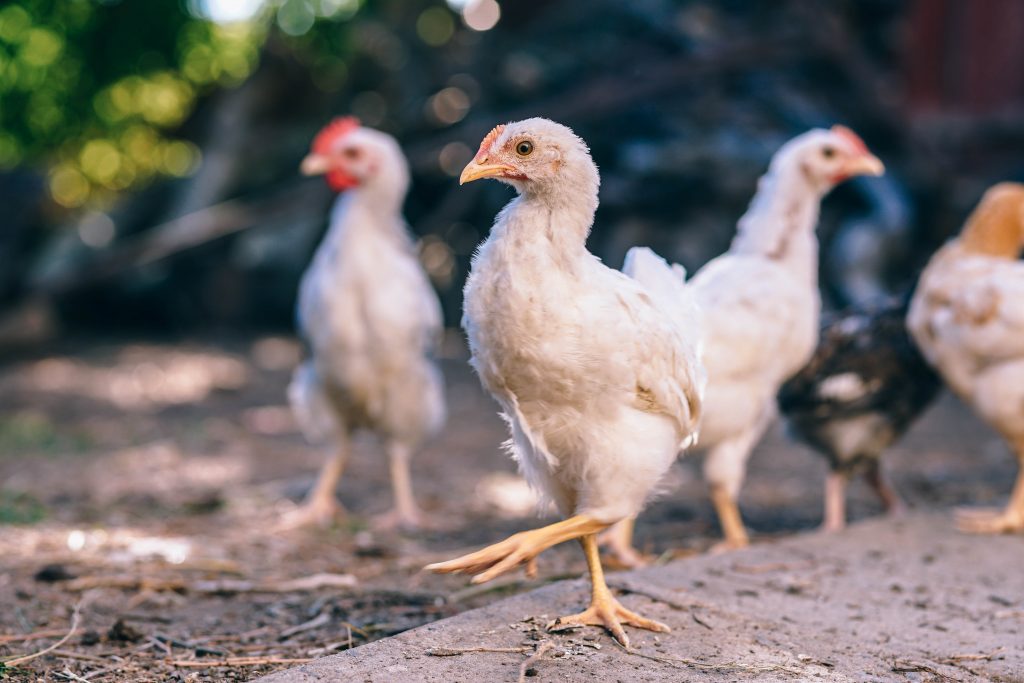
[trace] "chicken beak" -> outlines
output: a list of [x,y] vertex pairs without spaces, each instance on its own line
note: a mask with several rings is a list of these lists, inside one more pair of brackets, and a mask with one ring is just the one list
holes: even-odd
[[481,164],[474,159],[462,171],[459,181],[461,185],[483,178],[489,177],[500,176],[515,172],[516,169],[506,164]]
[[305,157],[301,163],[300,170],[302,174],[308,176],[325,174],[331,169],[331,163],[329,157],[321,154],[311,153]]
[[875,156],[869,153],[866,153],[852,158],[843,168],[843,175],[846,177],[852,177],[861,175],[870,176],[882,176],[885,171],[884,164]]

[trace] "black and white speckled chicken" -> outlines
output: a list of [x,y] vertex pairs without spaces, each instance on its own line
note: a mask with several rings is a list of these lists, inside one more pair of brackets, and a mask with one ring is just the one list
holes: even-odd
[[907,306],[905,302],[873,309],[851,310],[828,316],[823,322],[819,344],[811,361],[782,387],[778,396],[779,408],[786,419],[789,432],[828,458],[831,471],[825,483],[824,530],[835,531],[845,527],[845,487],[851,475],[862,471],[890,513],[903,507],[899,498],[886,481],[880,467],[880,455],[902,435],[938,394],[942,382],[914,345],[905,328]]

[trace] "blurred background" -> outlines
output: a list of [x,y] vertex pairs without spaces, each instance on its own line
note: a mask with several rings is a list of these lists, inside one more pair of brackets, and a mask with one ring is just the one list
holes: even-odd
[[822,224],[824,289],[831,305],[902,291],[937,244],[956,229],[985,186],[1024,175],[1024,5],[1013,0],[894,0],[747,2],[740,1],[596,0],[585,7],[565,0],[146,0],[7,0],[0,13],[0,344],[80,333],[174,336],[290,328],[297,282],[325,226],[331,194],[319,179],[301,179],[296,168],[315,132],[333,115],[351,114],[398,137],[411,160],[415,179],[405,212],[421,242],[421,258],[443,298],[449,325],[457,325],[462,284],[471,254],[510,192],[494,183],[458,188],[455,177],[494,123],[538,114],[568,123],[589,142],[603,175],[602,202],[589,247],[615,267],[632,244],[645,243],[693,269],[724,249],[774,149],[806,128],[842,122],[859,132],[890,169],[885,178],[842,186],[826,204]]
[[[823,291],[830,308],[903,294],[936,246],[956,231],[988,185],[1024,177],[1024,6],[1019,0],[631,0],[3,0],[0,4],[0,605],[0,656],[23,653],[27,646],[11,634],[64,632],[81,590],[93,590],[73,656],[55,665],[98,681],[95,665],[118,680],[186,680],[168,662],[171,649],[309,658],[380,638],[535,585],[516,578],[469,589],[461,577],[421,575],[418,568],[535,524],[534,498],[499,447],[507,432],[468,367],[458,327],[462,286],[472,253],[512,191],[496,182],[457,186],[459,172],[493,124],[542,115],[569,124],[589,143],[604,178],[590,249],[617,268],[630,245],[646,244],[693,270],[725,249],[775,149],[807,128],[843,123],[857,131],[889,168],[884,178],[847,182],[824,201],[821,225]],[[375,533],[366,520],[390,505],[387,462],[374,440],[359,439],[338,493],[351,515],[332,529],[268,533],[309,489],[325,453],[304,442],[287,404],[284,390],[302,353],[292,331],[298,281],[325,229],[332,195],[321,178],[302,178],[297,169],[316,132],[333,116],[349,114],[398,137],[411,161],[414,182],[404,209],[425,267],[442,298],[450,331],[444,356],[449,428],[412,460],[416,496],[438,526],[415,536]],[[1015,471],[1003,442],[948,397],[888,457],[897,489],[916,507],[1000,502]],[[784,439],[776,428],[755,453],[741,503],[756,540],[812,528],[820,522],[824,460]],[[640,519],[638,546],[666,558],[703,551],[719,536],[696,458],[672,469],[667,494]],[[578,575],[584,568],[576,550],[560,546],[542,557],[541,580]],[[850,488],[851,519],[879,512],[873,493],[859,483]],[[320,574],[334,585],[279,583]],[[234,681],[280,665],[247,665]]]

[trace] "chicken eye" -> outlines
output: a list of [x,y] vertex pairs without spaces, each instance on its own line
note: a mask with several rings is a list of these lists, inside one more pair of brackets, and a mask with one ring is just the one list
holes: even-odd
[[350,147],[343,150],[343,156],[347,159],[353,161],[359,159],[361,153],[359,149]]
[[836,152],[834,147],[830,146],[824,146],[821,151],[822,156],[826,159],[830,159],[834,157]]
[[524,157],[529,155],[533,152],[534,147],[533,143],[528,140],[525,140],[518,142],[515,148],[516,153],[520,156]]

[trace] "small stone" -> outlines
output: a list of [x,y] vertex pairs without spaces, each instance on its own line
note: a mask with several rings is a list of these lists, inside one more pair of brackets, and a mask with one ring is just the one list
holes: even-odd
[[565,650],[560,648],[558,649],[553,650],[551,655],[552,657],[557,658],[563,657],[567,654]]
[[526,668],[525,675],[527,677],[536,677],[539,673],[537,669],[533,667]]
[[107,638],[112,641],[125,642],[136,642],[142,638],[142,634],[136,629],[119,618],[110,628],[107,633]]
[[63,564],[47,564],[37,571],[33,578],[38,582],[51,583],[73,579],[76,576],[70,572]]
[[598,638],[598,636],[594,634],[587,634],[583,636],[583,640],[586,641],[596,641]]

